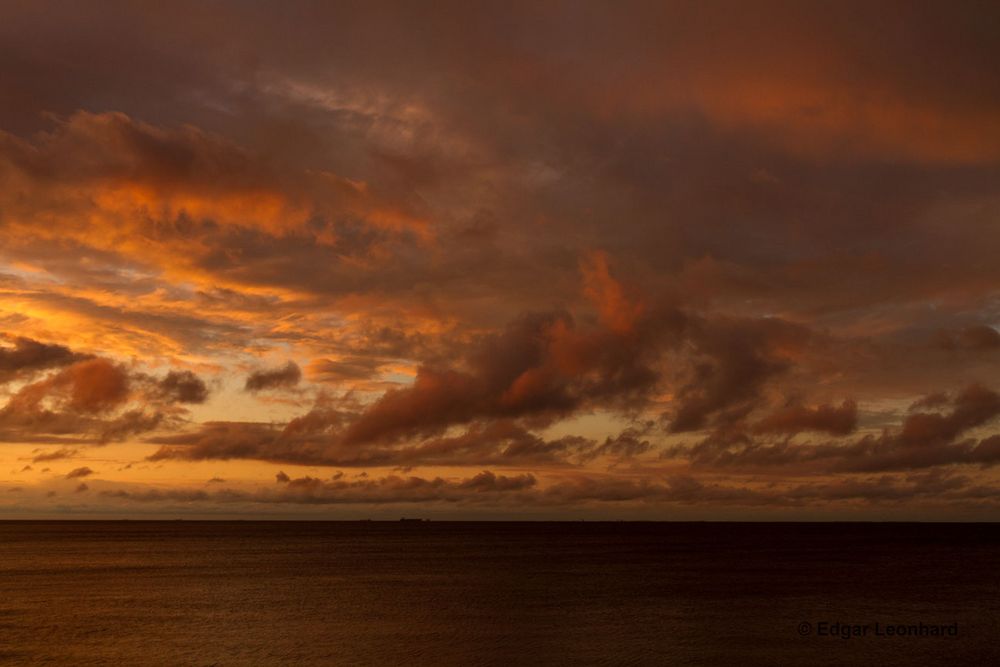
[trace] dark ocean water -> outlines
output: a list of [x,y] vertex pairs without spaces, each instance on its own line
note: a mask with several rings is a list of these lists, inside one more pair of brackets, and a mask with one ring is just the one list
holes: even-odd
[[[906,524],[445,523],[68,522],[0,522],[0,664],[105,665],[853,665],[1000,665],[1000,525]],[[876,636],[875,624],[957,626],[958,636]],[[816,636],[824,622],[870,626],[865,637]]]

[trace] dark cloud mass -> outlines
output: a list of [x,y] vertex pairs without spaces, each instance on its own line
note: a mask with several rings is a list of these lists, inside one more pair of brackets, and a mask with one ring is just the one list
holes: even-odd
[[15,337],[6,339],[13,344],[0,349],[0,383],[56,367],[65,366],[86,359],[87,355],[75,353],[65,346],[52,344],[47,344],[24,337]]
[[846,399],[840,406],[823,405],[812,408],[804,406],[791,406],[780,409],[766,416],[754,425],[754,431],[760,433],[779,433],[794,434],[804,431],[818,431],[841,436],[850,434],[857,428],[857,403]]
[[293,387],[299,383],[302,374],[300,368],[293,362],[288,362],[285,366],[273,369],[256,371],[250,374],[245,383],[245,391],[256,391],[279,388]]
[[663,349],[684,319],[679,313],[661,313],[584,329],[568,313],[530,314],[510,323],[503,332],[486,337],[469,354],[462,368],[419,367],[414,383],[408,388],[389,391],[364,411],[346,430],[344,438],[347,443],[362,443],[386,437],[435,432],[447,426],[482,419],[528,416],[554,419],[595,403],[618,404],[639,403],[655,387],[660,375],[655,366],[658,348]]
[[[885,430],[879,435],[867,434],[851,442],[793,443],[786,439],[777,442],[756,439],[742,430],[718,431],[694,446],[673,448],[669,454],[685,457],[698,466],[723,468],[774,469],[788,472],[847,473],[911,470],[943,466],[976,464],[987,467],[1000,463],[994,435],[980,439],[966,436],[977,429],[988,426],[1000,415],[1000,395],[980,385],[971,385],[953,396],[945,398],[942,412],[911,412],[897,429]],[[784,425],[791,418],[813,421],[826,412],[822,420],[837,419],[835,409],[827,407],[813,411],[799,409],[777,413],[760,423],[766,424],[778,416],[777,424]],[[758,433],[768,433],[772,428],[758,429]],[[853,409],[847,402],[844,408]]]
[[677,432],[698,430],[708,426],[710,418],[726,420],[745,413],[761,400],[761,394],[766,382],[787,370],[790,364],[782,352],[802,346],[809,336],[808,329],[777,319],[701,323],[698,327],[692,341],[696,351],[704,355],[696,360],[691,380],[679,388],[677,409],[670,424],[670,431]]
[[208,397],[208,388],[203,380],[190,371],[170,371],[159,383],[160,390],[168,397],[178,402],[185,403],[203,403]]
[[[123,440],[135,435],[148,432],[177,419],[179,415],[177,404],[204,402],[208,394],[204,381],[189,371],[170,371],[162,380],[132,371],[123,365],[105,358],[80,355],[59,347],[58,358],[63,359],[65,367],[26,384],[13,392],[0,410],[0,440],[9,441],[99,443]],[[66,447],[32,457],[35,462],[72,457],[78,450]]]
[[961,506],[965,516],[991,517],[1000,451],[1000,262],[1000,74],[999,11],[988,3],[662,3],[432,3],[202,2],[69,4],[5,2],[0,36],[0,460],[18,473],[21,501],[48,478],[24,463],[85,459],[101,446],[102,479],[81,486],[79,503],[306,505],[408,502],[474,507],[555,508],[698,506],[725,508],[837,508]]

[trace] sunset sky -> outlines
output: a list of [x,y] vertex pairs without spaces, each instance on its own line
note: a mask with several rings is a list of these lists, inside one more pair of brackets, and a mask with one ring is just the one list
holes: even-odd
[[0,1],[0,517],[159,517],[731,519],[1000,519],[1000,5],[968,2],[529,2],[62,2]]

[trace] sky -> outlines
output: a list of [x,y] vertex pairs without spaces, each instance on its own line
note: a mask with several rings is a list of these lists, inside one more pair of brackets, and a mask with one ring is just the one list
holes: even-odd
[[202,1],[82,3],[0,0],[0,518],[329,518],[751,520],[998,520],[1000,492],[1000,79],[1000,7],[979,2],[400,2]]

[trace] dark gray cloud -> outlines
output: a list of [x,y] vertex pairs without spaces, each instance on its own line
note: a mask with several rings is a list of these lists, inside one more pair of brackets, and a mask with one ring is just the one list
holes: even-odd
[[696,361],[691,379],[678,390],[678,407],[670,420],[670,430],[676,433],[702,429],[709,425],[710,418],[726,420],[741,417],[760,402],[765,382],[789,369],[790,363],[786,358],[776,353],[777,349],[803,346],[810,336],[808,328],[774,318],[754,320],[722,320],[697,323],[692,338],[696,350],[701,356]]
[[62,345],[44,343],[24,337],[5,338],[13,345],[0,347],[0,382],[4,382],[53,368],[64,366],[87,359],[88,355],[77,353]]
[[742,429],[718,430],[693,446],[676,446],[666,451],[668,455],[686,457],[696,466],[742,469],[775,469],[790,472],[827,473],[849,473],[911,470],[943,466],[975,464],[988,467],[1000,463],[995,435],[979,439],[967,436],[972,431],[990,425],[1000,414],[1000,395],[980,385],[972,385],[944,399],[946,412],[910,412],[897,429],[886,429],[879,435],[867,434],[851,442],[794,443],[787,439],[778,441],[758,439]]
[[287,388],[296,386],[300,381],[302,374],[299,366],[290,360],[288,363],[279,368],[261,370],[251,373],[246,380],[244,387],[246,391],[257,391],[280,388]]
[[794,434],[806,431],[818,431],[840,436],[848,435],[857,428],[857,405],[855,401],[847,399],[840,406],[824,405],[813,407],[794,405],[781,408],[764,417],[753,425],[753,431],[757,433],[775,433]]
[[167,398],[180,403],[203,403],[208,398],[209,392],[205,382],[191,371],[171,371],[159,381],[159,388]]

